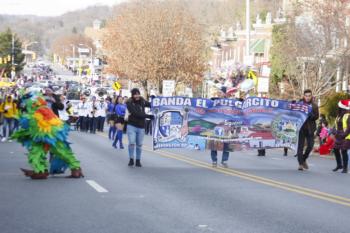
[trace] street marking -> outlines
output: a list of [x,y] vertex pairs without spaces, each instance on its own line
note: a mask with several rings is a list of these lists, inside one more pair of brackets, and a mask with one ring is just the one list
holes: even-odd
[[107,193],[108,191],[104,188],[98,184],[98,183],[93,180],[86,180],[86,182],[98,192],[101,193]]
[[[343,197],[324,192],[319,191],[314,189],[307,188],[300,186],[278,181],[271,179],[258,176],[236,170],[229,168],[225,168],[219,167],[213,168],[211,164],[190,158],[185,156],[162,150],[157,151],[153,151],[150,147],[145,146],[142,148],[146,151],[154,153],[164,157],[173,159],[187,163],[197,167],[200,167],[224,174],[237,177],[254,182],[277,188],[296,193],[322,200],[338,204],[345,206],[350,207],[350,199]],[[107,136],[102,134],[98,134],[100,135],[107,138]]]
[[273,160],[281,161],[283,159],[279,158],[270,158]]

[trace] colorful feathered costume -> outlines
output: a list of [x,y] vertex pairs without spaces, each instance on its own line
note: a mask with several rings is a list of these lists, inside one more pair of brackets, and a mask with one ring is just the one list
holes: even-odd
[[46,179],[48,176],[48,162],[46,156],[48,152],[65,162],[71,170],[71,178],[79,178],[83,176],[80,166],[80,162],[76,159],[67,141],[69,127],[56,116],[48,106],[43,96],[35,93],[29,93],[23,97],[21,105],[24,107],[19,119],[20,129],[11,136],[29,150],[28,160],[33,170],[21,169],[25,175],[34,179]]

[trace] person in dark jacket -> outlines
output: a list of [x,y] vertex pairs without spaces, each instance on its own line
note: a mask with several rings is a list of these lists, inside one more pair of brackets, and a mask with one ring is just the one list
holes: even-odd
[[[313,148],[314,144],[314,136],[316,129],[316,121],[319,117],[319,110],[317,105],[313,102],[313,98],[312,91],[308,89],[304,91],[304,96],[302,100],[301,101],[302,104],[304,104],[308,105],[312,107],[312,111],[309,113],[308,117],[301,128],[299,134],[297,154],[299,165],[298,171],[299,170],[309,169],[308,168],[307,159]],[[305,141],[307,142],[307,146],[305,151],[304,152],[304,147]]]
[[149,107],[151,106],[150,102],[146,101],[145,99],[141,97],[139,89],[135,88],[131,90],[131,97],[126,103],[127,108],[128,112],[127,131],[128,139],[129,143],[128,147],[129,157],[130,158],[128,166],[134,166],[134,153],[136,147],[136,164],[137,168],[142,166],[140,161],[141,159],[142,147],[145,131],[145,118],[152,119],[155,117],[153,115],[149,115],[145,113],[145,107]]
[[335,172],[343,168],[342,173],[348,173],[348,151],[350,148],[350,100],[341,100],[338,104],[338,113],[335,124],[335,128],[330,135],[334,135],[335,138],[334,151],[335,156],[337,165],[335,169],[332,170]]
[[45,99],[48,104],[48,105],[57,116],[59,117],[59,111],[64,109],[64,105],[61,100],[59,95],[54,94],[53,90],[50,88],[46,88],[44,93]]

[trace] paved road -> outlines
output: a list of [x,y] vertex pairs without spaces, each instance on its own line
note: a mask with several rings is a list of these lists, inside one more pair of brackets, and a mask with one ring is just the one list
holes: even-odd
[[[310,159],[311,170],[303,172],[297,171],[296,160],[293,156],[283,157],[280,150],[269,150],[266,157],[257,157],[254,152],[232,152],[229,163],[230,169],[219,168],[213,169],[207,152],[176,150],[152,152],[150,148],[150,138],[146,138],[146,148],[143,158],[143,168],[130,168],[126,166],[128,160],[126,150],[116,150],[111,147],[111,142],[103,135],[81,134],[73,131],[71,138],[73,148],[82,163],[86,179],[72,180],[58,176],[42,181],[34,181],[23,177],[18,168],[27,166],[23,149],[16,143],[0,143],[0,233],[63,233],[115,233],[119,232],[142,233],[190,233],[194,232],[241,233],[271,233],[296,232],[301,233],[350,232],[349,218],[350,214],[350,176],[331,172],[335,162],[332,160],[314,157]],[[94,188],[87,182],[99,185]]]

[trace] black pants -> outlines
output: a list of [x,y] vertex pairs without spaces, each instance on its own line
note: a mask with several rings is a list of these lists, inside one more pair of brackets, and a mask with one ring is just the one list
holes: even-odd
[[80,115],[77,123],[77,128],[81,131],[85,132],[88,131],[89,125],[89,117],[81,116]]
[[147,119],[145,125],[145,134],[148,135],[148,134],[152,135],[152,121]]
[[90,117],[89,120],[89,125],[90,133],[96,133],[97,124],[97,120],[99,120],[95,117]]
[[97,119],[97,129],[99,132],[103,132],[105,120],[105,117],[99,116]]
[[348,155],[347,150],[334,149],[334,152],[337,164],[337,167],[344,167],[342,168],[347,169],[348,167],[348,162],[349,158]]
[[[307,129],[303,129],[303,127],[299,134],[298,146],[297,153],[298,161],[300,165],[304,163],[307,159],[313,148],[314,144],[314,133],[309,132]],[[306,140],[307,146],[305,152],[304,151],[305,140]]]

